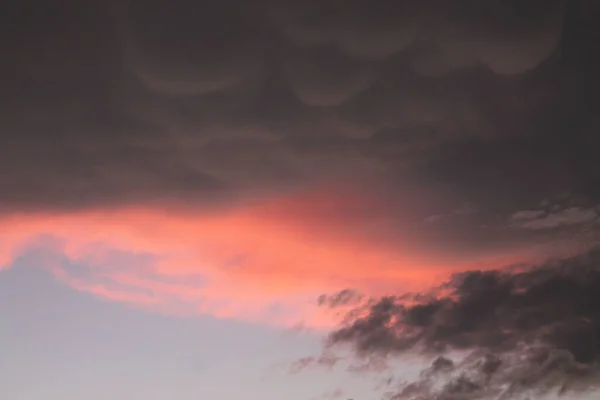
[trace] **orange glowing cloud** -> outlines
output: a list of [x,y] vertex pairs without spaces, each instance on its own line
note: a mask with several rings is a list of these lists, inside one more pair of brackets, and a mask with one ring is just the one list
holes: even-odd
[[[56,257],[45,257],[43,267],[52,272],[58,279],[71,287],[109,300],[127,303],[160,312],[185,315],[204,314],[289,325],[303,321],[314,326],[331,324],[330,320],[314,307],[318,295],[350,287],[376,295],[400,289],[419,289],[452,272],[465,267],[464,260],[445,260],[412,251],[409,240],[391,247],[354,233],[370,226],[355,209],[372,205],[370,199],[360,196],[343,196],[343,202],[330,191],[314,191],[210,212],[154,207],[126,207],[110,210],[93,210],[65,213],[12,214],[0,217],[0,266],[8,267],[16,257],[34,249],[66,258],[68,262],[62,262]],[[506,257],[493,264],[508,262]]]

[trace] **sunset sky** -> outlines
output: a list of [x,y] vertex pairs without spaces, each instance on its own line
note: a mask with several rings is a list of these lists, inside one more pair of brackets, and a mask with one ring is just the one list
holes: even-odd
[[3,27],[0,106],[0,398],[10,400],[242,399],[247,400],[453,400],[574,399],[592,399],[600,381],[600,83],[600,2],[592,0],[431,0],[413,1],[365,0],[159,0],[13,0],[0,14]]

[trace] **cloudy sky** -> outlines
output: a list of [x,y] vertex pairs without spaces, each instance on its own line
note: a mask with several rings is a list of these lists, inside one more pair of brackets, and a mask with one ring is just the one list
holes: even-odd
[[10,1],[1,13],[0,104],[0,394],[8,400],[90,399],[435,400],[592,399],[600,383],[600,156],[600,2],[593,0],[255,0],[52,0]]

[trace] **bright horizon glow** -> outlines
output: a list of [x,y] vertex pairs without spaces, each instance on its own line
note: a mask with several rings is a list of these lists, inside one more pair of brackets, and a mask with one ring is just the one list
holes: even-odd
[[[151,207],[126,207],[110,210],[92,210],[64,213],[12,214],[0,218],[0,265],[7,267],[18,257],[34,249],[44,253],[40,266],[52,272],[58,280],[77,290],[90,293],[108,300],[127,303],[146,309],[174,315],[196,315],[205,314],[289,327],[301,323],[313,328],[330,328],[337,319],[315,305],[319,295],[350,288],[372,295],[395,293],[399,290],[415,290],[426,288],[466,266],[490,268],[507,265],[524,257],[519,252],[468,260],[443,258],[420,253],[403,242],[391,247],[365,237],[350,235],[346,220],[328,211],[327,194],[311,192],[218,211],[207,212]],[[322,207],[315,210],[306,209],[307,197],[318,200],[311,203]],[[66,268],[61,259],[81,266]],[[353,199],[357,205],[364,199]],[[342,211],[352,215],[351,209]]]

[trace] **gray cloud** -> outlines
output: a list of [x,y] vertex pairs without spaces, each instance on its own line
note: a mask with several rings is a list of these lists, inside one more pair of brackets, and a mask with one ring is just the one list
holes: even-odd
[[511,218],[515,224],[528,229],[549,229],[558,228],[563,226],[588,224],[596,222],[598,218],[597,212],[592,208],[571,207],[547,213],[542,210],[535,210],[521,211],[514,214]]
[[335,354],[327,352],[319,356],[314,356],[304,357],[294,361],[289,367],[288,370],[290,373],[294,374],[299,372],[310,366],[320,366],[325,367],[331,369],[342,359]]
[[[399,241],[429,253],[475,253],[563,240],[597,242],[598,231],[587,226],[600,202],[600,134],[600,103],[599,10],[592,2],[548,0],[443,1],[331,0],[222,0],[217,2],[140,0],[83,2],[70,0],[38,1],[11,3],[0,15],[4,28],[0,122],[0,211],[70,210],[91,207],[114,207],[135,203],[179,202],[194,207],[226,206],[250,197],[265,197],[325,182],[339,182],[372,192],[379,199],[372,208],[353,210],[351,229],[394,247]],[[360,354],[397,354],[420,346],[431,353],[451,349],[492,352],[502,363],[492,374],[479,367],[450,365],[435,374],[463,371],[468,375],[448,376],[442,389],[432,388],[430,374],[417,384],[417,393],[439,399],[477,398],[508,383],[538,388],[566,380],[586,388],[599,352],[597,251],[587,256],[526,271],[468,272],[454,277],[445,288],[452,296],[420,295],[410,299],[389,297],[367,305],[368,316],[356,319],[330,336],[333,343],[351,343]],[[321,299],[330,306],[358,299],[349,291],[335,299]],[[522,342],[541,345],[527,348],[525,361],[511,358]],[[539,205],[542,199],[555,199],[566,193],[556,208]],[[305,363],[335,363],[335,358],[305,359]],[[515,376],[527,377],[525,384],[514,381]]]
[[597,388],[600,371],[597,366],[591,366],[575,362],[569,353],[562,351],[550,350],[546,348],[521,348],[518,353],[514,353],[500,357],[492,354],[473,354],[458,362],[442,357],[437,358],[430,367],[422,372],[417,381],[399,384],[398,391],[389,397],[394,400],[431,399],[457,400],[498,399],[522,399],[535,398],[554,393],[561,395],[567,393],[585,393]]
[[544,215],[545,214],[544,210],[524,210],[514,213],[511,217],[512,222],[529,221],[534,220]]
[[334,295],[323,295],[319,297],[318,302],[319,306],[326,306],[332,308],[340,306],[344,306],[356,304],[360,302],[363,298],[363,295],[353,290],[346,289]]
[[[0,208],[4,211],[116,206],[133,203],[180,202],[194,206],[226,205],[251,196],[268,196],[329,181],[366,186],[387,199],[385,215],[410,227],[417,237],[454,248],[485,249],[548,238],[505,223],[516,211],[536,208],[540,200],[563,192],[595,202],[599,198],[595,136],[588,134],[597,127],[596,31],[591,17],[584,21],[580,2],[534,1],[449,2],[429,0],[416,3],[362,0],[222,2],[135,0],[123,2],[97,2],[93,14],[86,5],[67,0],[59,0],[50,5],[40,1],[36,7],[13,5],[2,16],[8,29],[6,60],[0,71],[6,82],[2,92],[0,166],[5,173],[0,178]],[[407,190],[427,192],[402,214],[397,205],[404,204]],[[452,215],[433,224],[423,222],[430,215]],[[466,203],[478,213],[454,213]],[[391,228],[379,235],[398,240]]]
[[[345,323],[329,335],[328,352],[338,345],[349,345],[358,357],[379,357],[390,359],[414,351],[430,354],[450,355],[457,351],[470,353],[464,364],[458,365],[444,358],[438,359],[429,371],[423,371],[421,380],[404,384],[395,399],[427,398],[436,399],[488,399],[498,395],[531,391],[551,391],[586,390],[597,387],[600,380],[600,347],[597,339],[600,335],[600,250],[594,249],[588,253],[571,258],[553,261],[540,266],[487,271],[470,271],[454,275],[449,281],[428,293],[411,294],[374,299],[350,311]],[[488,369],[490,359],[494,361],[494,369]],[[440,387],[436,382],[440,379],[446,384]],[[439,378],[440,372],[444,372],[445,378]]]

